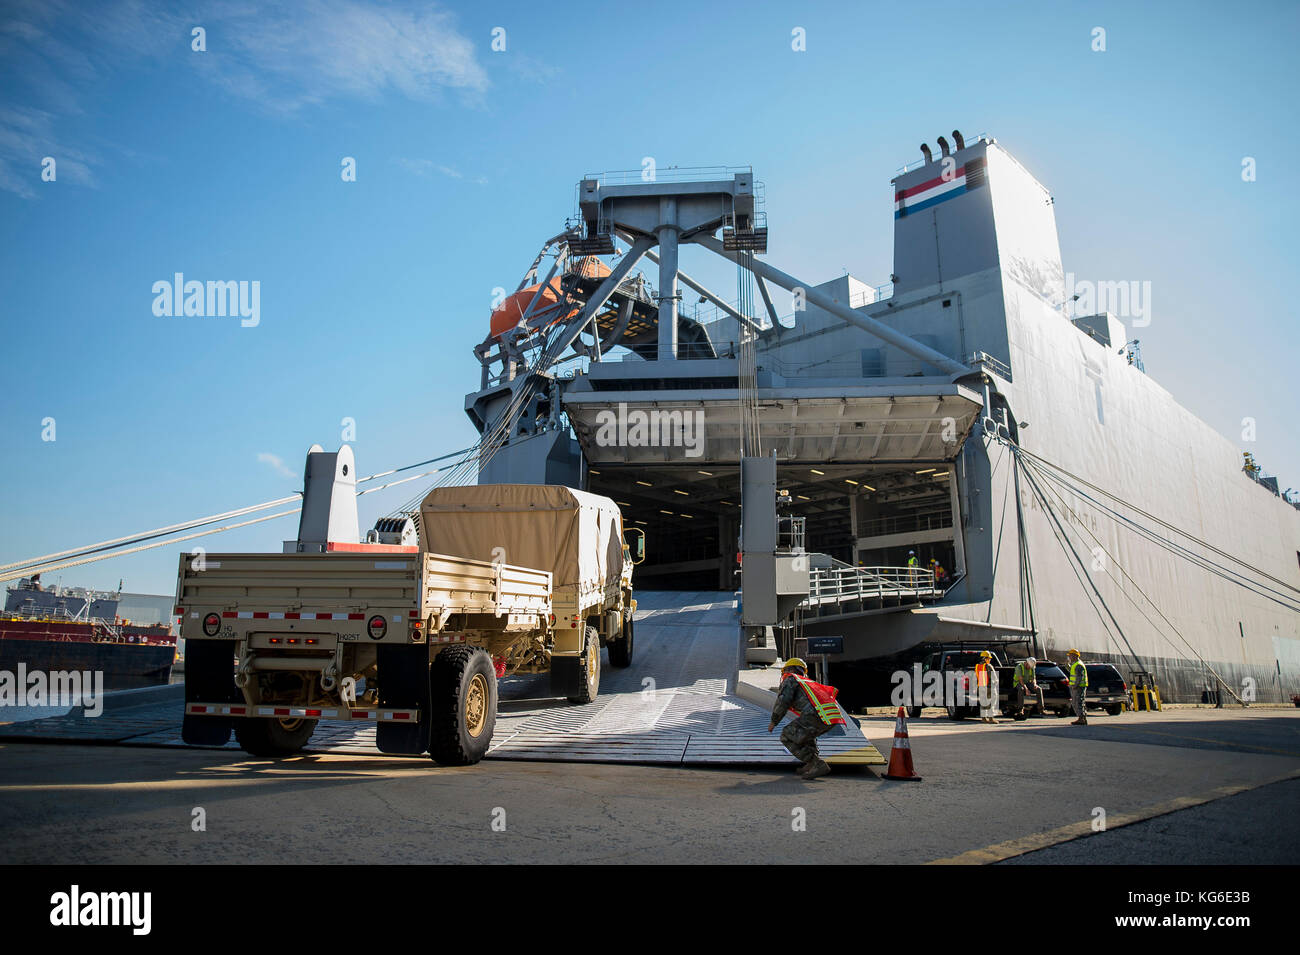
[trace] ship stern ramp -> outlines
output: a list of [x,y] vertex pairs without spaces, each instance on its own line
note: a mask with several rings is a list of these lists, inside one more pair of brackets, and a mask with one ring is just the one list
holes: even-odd
[[[687,765],[797,764],[779,741],[779,732],[767,732],[771,708],[740,695],[739,672],[743,666],[742,637],[735,597],[730,592],[639,591],[635,654],[631,667],[616,670],[602,660],[600,695],[590,704],[575,706],[550,699],[544,675],[513,677],[502,681],[496,735],[488,758],[588,762],[620,762]],[[835,728],[817,741],[825,759],[836,764],[884,765],[885,759],[846,712],[846,726]]]

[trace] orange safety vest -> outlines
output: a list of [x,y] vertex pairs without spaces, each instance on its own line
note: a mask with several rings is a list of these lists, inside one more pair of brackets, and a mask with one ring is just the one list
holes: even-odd
[[846,724],[846,720],[842,716],[835,701],[838,691],[835,687],[827,686],[793,674],[791,678],[795,679],[803,690],[817,715],[821,718],[822,722],[828,725]]
[[976,665],[977,686],[986,686],[990,684],[989,669],[991,665],[981,663]]

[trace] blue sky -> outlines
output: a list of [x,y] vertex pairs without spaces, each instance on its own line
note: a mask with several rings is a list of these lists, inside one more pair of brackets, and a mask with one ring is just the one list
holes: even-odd
[[[0,399],[0,564],[285,495],[300,487],[303,452],[313,442],[337,446],[344,416],[356,419],[358,468],[363,475],[469,445],[475,434],[461,409],[479,374],[470,350],[484,337],[494,287],[512,288],[541,245],[573,210],[574,183],[586,172],[657,165],[751,164],[767,187],[771,261],[812,282],[848,272],[877,285],[893,265],[890,179],[921,142],[953,128],[995,136],[1054,193],[1065,268],[1083,278],[1151,280],[1153,322],[1139,332],[1148,373],[1235,442],[1245,416],[1257,421],[1256,458],[1286,486],[1300,486],[1294,375],[1297,190],[1285,168],[1300,146],[1295,103],[1300,7],[1290,3],[1193,4],[928,4],[924,23],[899,5],[808,3],[505,4],[459,3],[139,4],[0,3],[0,305],[5,359]],[[178,272],[192,278],[261,281],[261,324],[243,329],[238,319],[155,317],[151,285]],[[61,572],[65,583],[171,593],[177,547]],[[209,539],[210,549],[274,549],[297,529],[294,517]],[[731,298],[735,275],[694,252],[681,263]],[[361,498],[363,527],[411,493],[409,487]],[[57,181],[41,181],[42,157],[57,159]],[[358,181],[342,182],[339,163],[354,156]],[[193,26],[206,29],[206,52],[191,50]],[[1245,156],[1257,160],[1257,181],[1241,181]],[[41,441],[44,418],[56,419],[56,441]],[[806,31],[806,51],[790,49],[794,27]],[[1106,29],[1106,52],[1090,48],[1097,26]],[[506,50],[492,51],[493,28],[505,28]]]

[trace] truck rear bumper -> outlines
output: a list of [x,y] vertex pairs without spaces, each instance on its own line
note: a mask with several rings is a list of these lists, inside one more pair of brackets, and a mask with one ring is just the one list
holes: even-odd
[[410,708],[398,709],[386,707],[355,708],[343,707],[327,707],[323,708],[195,702],[186,704],[185,711],[186,716],[201,716],[263,718],[297,718],[345,721],[419,723],[419,710]]

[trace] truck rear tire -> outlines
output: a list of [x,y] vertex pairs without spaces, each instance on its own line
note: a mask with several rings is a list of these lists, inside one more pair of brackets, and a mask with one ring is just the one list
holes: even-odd
[[607,643],[608,654],[610,665],[617,668],[625,668],[631,665],[634,648],[634,620],[629,612],[624,618],[620,639]]
[[480,761],[487,752],[493,735],[498,699],[498,690],[494,664],[488,653],[480,648],[465,646],[451,646],[441,651],[430,666],[430,732],[429,755],[435,762],[445,765],[471,765]]
[[310,739],[317,724],[317,720],[268,718],[237,719],[235,730],[236,739],[241,749],[254,756],[274,758],[291,755],[300,751]]
[[578,694],[569,696],[570,703],[585,704],[594,701],[598,696],[600,677],[600,655],[599,634],[595,627],[587,627],[585,632],[584,651],[580,660],[581,682]]

